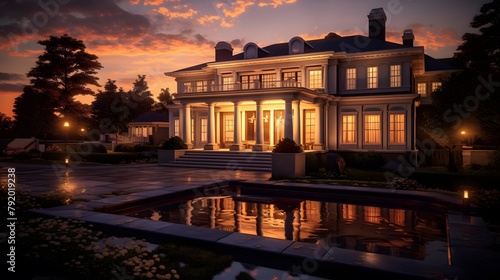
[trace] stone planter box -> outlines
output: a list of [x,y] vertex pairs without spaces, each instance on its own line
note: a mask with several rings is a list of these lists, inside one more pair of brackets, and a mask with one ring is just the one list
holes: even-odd
[[158,163],[161,164],[168,163],[174,161],[181,156],[183,156],[187,150],[188,149],[170,150],[158,149]]
[[294,178],[301,177],[305,176],[305,153],[276,153],[272,152],[272,178]]

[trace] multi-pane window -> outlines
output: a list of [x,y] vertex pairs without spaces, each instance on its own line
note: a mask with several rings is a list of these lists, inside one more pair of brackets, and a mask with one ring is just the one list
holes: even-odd
[[204,80],[206,81],[198,81],[196,82],[196,86],[194,91],[197,92],[207,92],[208,90],[208,81]]
[[377,88],[378,86],[378,67],[374,66],[376,67],[368,67],[367,70],[367,88]]
[[426,85],[426,83],[424,82],[420,82],[422,83],[417,83],[417,93],[424,96],[427,94]]
[[400,87],[401,85],[401,65],[390,65],[390,87]]
[[356,79],[356,68],[350,68],[346,69],[346,89],[348,90],[352,90],[356,89],[356,84],[357,80]]
[[315,139],[315,110],[313,109],[307,109],[309,110],[304,110],[304,120],[305,124],[304,139],[306,144],[313,143],[314,143]]
[[233,78],[232,76],[223,76],[222,78],[222,82],[223,90],[232,90],[234,89],[234,85]]
[[184,82],[183,85],[183,92],[186,93],[192,92],[193,88],[192,87],[192,82]]
[[405,144],[405,114],[389,114],[389,143],[392,144]]
[[232,114],[226,114],[224,120],[224,141],[227,142],[232,142],[234,137],[234,115]]
[[208,119],[206,118],[201,118],[200,121],[200,141],[205,142],[207,141],[207,135],[208,123]]
[[431,85],[431,91],[433,92],[440,88],[442,85],[442,83],[440,82],[432,82]]
[[345,144],[352,144],[356,143],[356,115],[343,115],[342,118],[342,143]]
[[209,87],[208,89],[209,84],[213,84],[213,80],[199,80],[201,81],[196,81],[184,82],[183,85],[183,91],[184,93],[197,92],[205,92],[209,91]]
[[276,75],[274,74],[265,74],[261,75],[261,87],[264,88],[271,88],[276,86],[275,79],[276,81]]
[[174,136],[180,136],[180,123],[179,119],[174,119]]
[[365,115],[364,118],[364,143],[367,144],[380,144],[381,142],[381,117],[378,113],[377,115]]
[[309,88],[312,89],[318,89],[323,88],[323,83],[322,78],[323,80],[322,70],[318,69],[319,70],[311,70],[308,72],[309,76]]
[[364,214],[364,220],[365,222],[379,224],[381,220],[381,211],[380,207],[368,206],[363,206]]
[[241,87],[243,89],[250,89],[269,88],[277,86],[275,85],[276,75],[274,74],[261,74],[257,75],[243,75],[240,77]]
[[293,87],[300,86],[301,84],[301,73],[300,71],[296,71],[294,72],[286,72],[282,73],[282,79],[284,83],[284,86]]

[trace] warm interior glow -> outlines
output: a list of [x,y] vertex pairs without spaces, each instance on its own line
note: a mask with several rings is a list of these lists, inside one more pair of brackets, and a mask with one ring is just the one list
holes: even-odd
[[461,133],[463,136],[466,132],[465,131],[461,131]]
[[69,158],[65,158],[65,164],[68,164],[69,162]]
[[464,199],[468,199],[469,197],[469,191],[468,190],[464,190]]
[[69,127],[69,122],[65,122],[64,125],[64,127]]

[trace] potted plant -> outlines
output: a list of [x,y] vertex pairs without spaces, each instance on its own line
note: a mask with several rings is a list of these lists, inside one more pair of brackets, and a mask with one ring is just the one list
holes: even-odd
[[181,138],[177,136],[173,136],[165,141],[159,145],[158,154],[158,160],[159,164],[168,163],[174,161],[181,156],[183,156],[188,147]]
[[278,142],[272,152],[272,178],[290,178],[301,177],[305,176],[305,154],[301,146],[297,145],[293,139],[288,138],[284,138]]

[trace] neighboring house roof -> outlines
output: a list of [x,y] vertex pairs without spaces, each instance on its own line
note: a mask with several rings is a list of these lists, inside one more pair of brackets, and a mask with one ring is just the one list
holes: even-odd
[[455,70],[462,69],[458,66],[458,62],[456,59],[452,58],[435,59],[427,55],[425,55],[425,71],[436,71],[451,70]]
[[131,123],[138,122],[144,123],[145,122],[169,122],[169,115],[164,113],[149,111],[139,116],[135,119],[131,121]]

